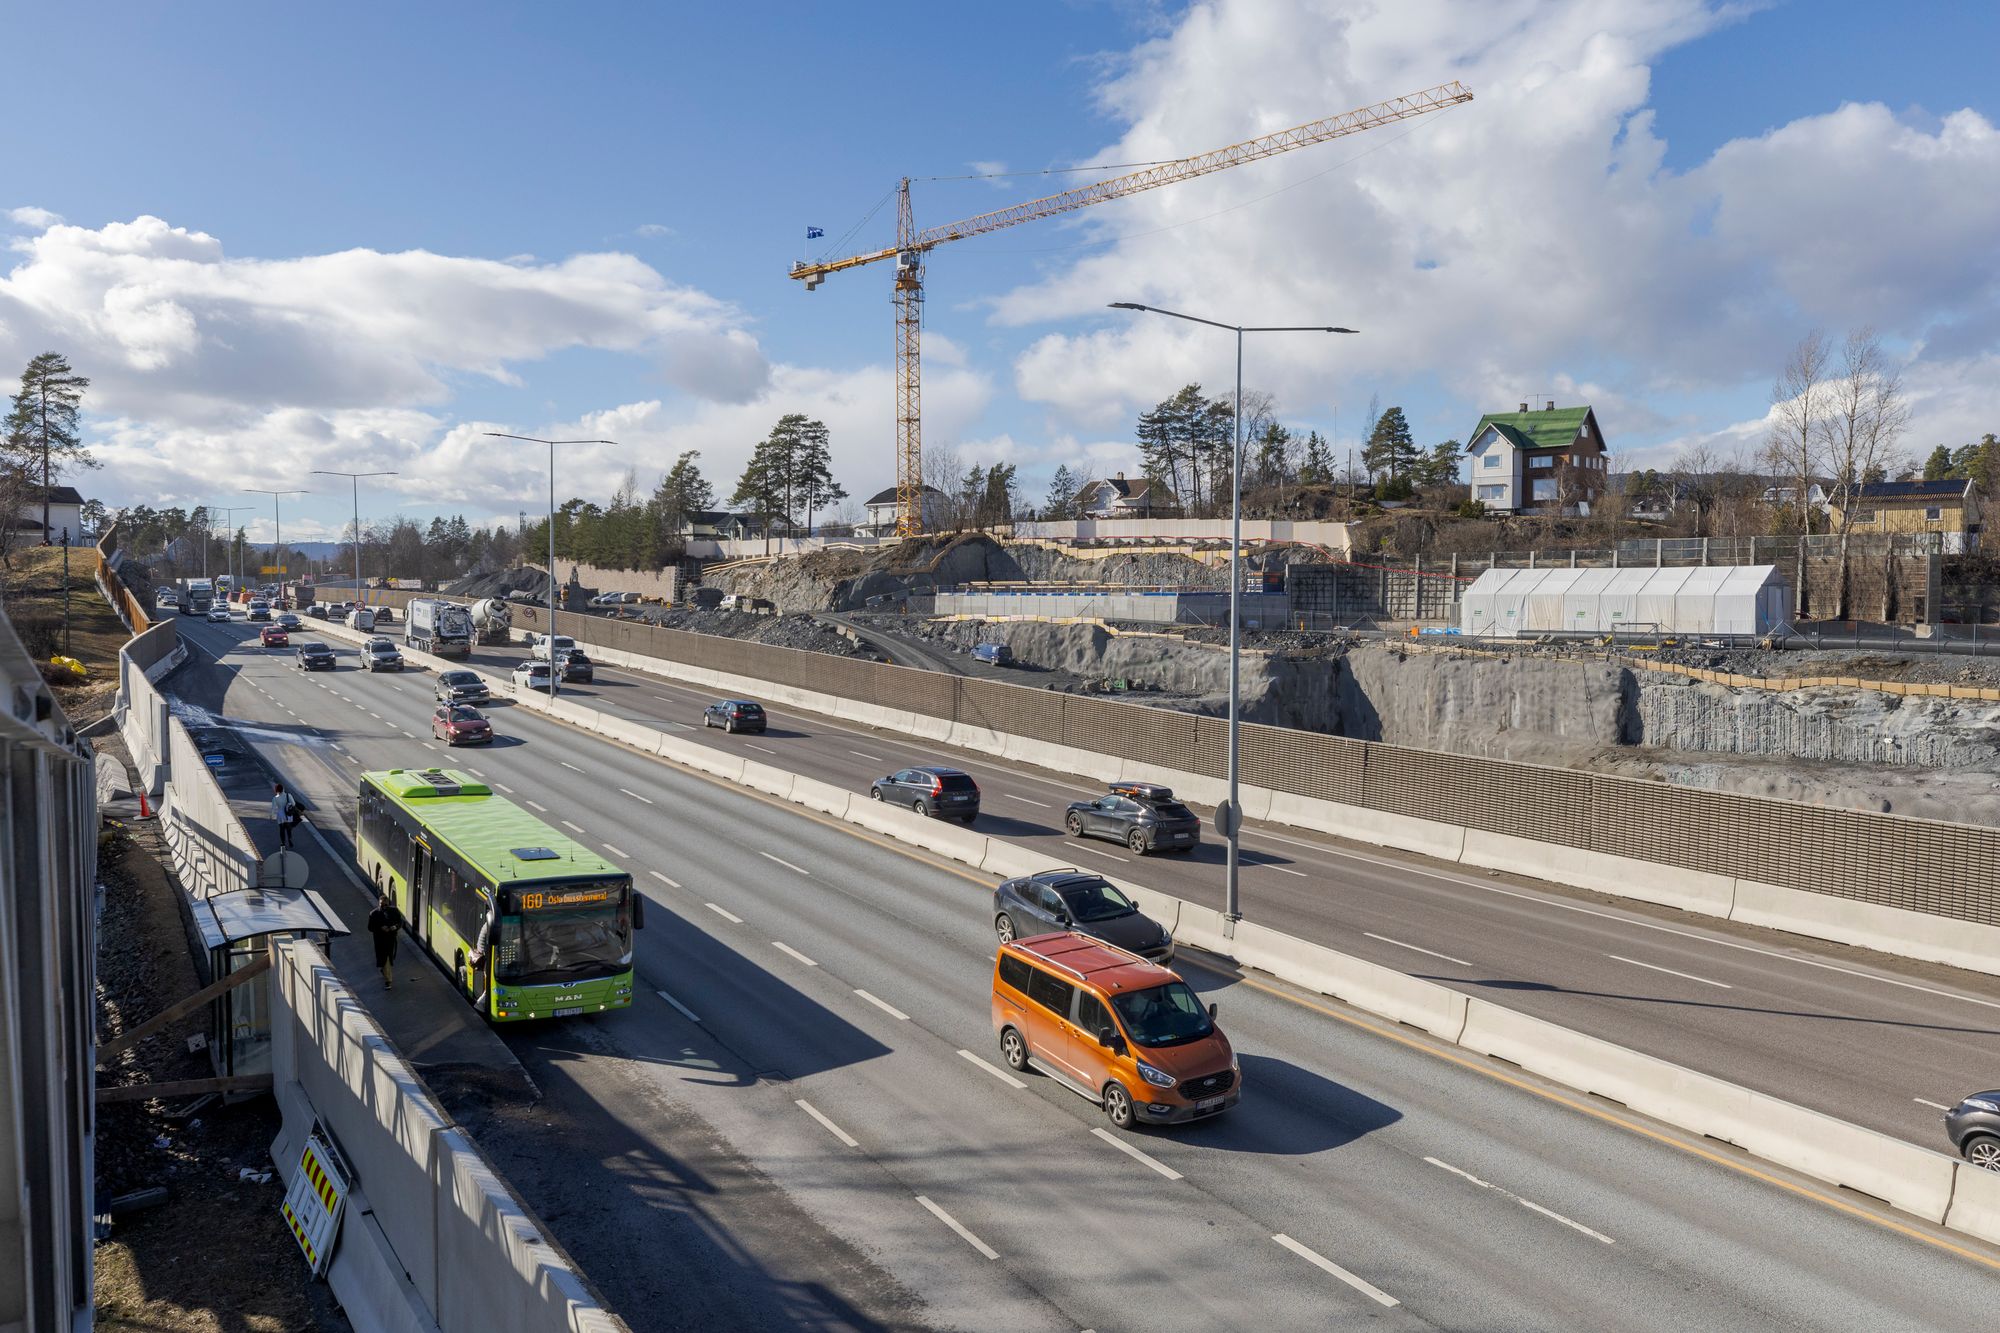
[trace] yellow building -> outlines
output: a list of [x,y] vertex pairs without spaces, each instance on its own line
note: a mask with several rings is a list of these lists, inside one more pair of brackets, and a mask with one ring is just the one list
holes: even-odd
[[1958,540],[1947,540],[1946,547],[1967,550],[1976,548],[1981,527],[1980,503],[1976,484],[1963,478],[1932,481],[1901,481],[1862,484],[1845,493],[1836,489],[1829,506],[1836,518],[1836,532],[1844,506],[1848,519],[1847,530],[1858,534],[1879,533],[1924,533],[1957,534]]

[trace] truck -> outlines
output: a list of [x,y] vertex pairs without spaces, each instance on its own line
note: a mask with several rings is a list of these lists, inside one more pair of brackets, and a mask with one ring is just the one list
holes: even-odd
[[529,633],[527,637],[530,659],[547,660],[551,658],[551,645],[557,655],[566,654],[576,648],[575,640],[570,636]]
[[443,599],[419,598],[408,602],[404,639],[407,647],[442,657],[469,658],[472,647],[472,619],[464,606]]
[[214,604],[215,588],[211,580],[204,578],[189,578],[180,581],[177,607],[180,614],[187,615],[206,616]]
[[497,598],[488,598],[473,603],[469,609],[471,623],[478,642],[482,644],[508,643],[512,619],[512,610],[505,601]]

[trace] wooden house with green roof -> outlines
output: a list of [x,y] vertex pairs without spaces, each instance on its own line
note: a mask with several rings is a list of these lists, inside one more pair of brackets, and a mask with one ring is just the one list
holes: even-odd
[[1481,417],[1466,446],[1468,482],[1472,497],[1493,512],[1586,514],[1606,486],[1607,450],[1593,410],[1589,405],[1559,408],[1549,399],[1542,410],[1534,410],[1524,401],[1514,413],[1490,413]]

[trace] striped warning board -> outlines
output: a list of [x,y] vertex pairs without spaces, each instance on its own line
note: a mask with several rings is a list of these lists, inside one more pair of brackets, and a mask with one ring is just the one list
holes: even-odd
[[315,1277],[324,1275],[331,1255],[349,1185],[347,1174],[338,1155],[315,1126],[307,1141],[281,1210]]

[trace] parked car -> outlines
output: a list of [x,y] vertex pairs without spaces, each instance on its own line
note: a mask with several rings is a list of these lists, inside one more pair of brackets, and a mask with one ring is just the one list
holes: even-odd
[[970,825],[979,813],[980,793],[973,779],[962,771],[946,767],[929,766],[904,769],[873,782],[870,793],[872,799],[905,806],[926,817],[957,818]]
[[1137,1123],[1179,1124],[1224,1113],[1240,1101],[1242,1077],[1237,1055],[1216,1024],[1216,1007],[1206,1006],[1176,973],[1111,945],[1073,933],[1045,935],[1001,945],[996,952],[991,1001],[992,1020],[1004,1061],[1019,1074],[1035,1069],[1101,1106],[1115,1128],[1126,1129]]
[[1954,1147],[1966,1161],[1985,1169],[2000,1171],[2000,1091],[1986,1091],[1967,1096],[1944,1116],[1947,1132]]
[[387,671],[391,670],[401,672],[404,668],[404,660],[395,643],[387,638],[376,637],[365,641],[361,650],[361,661],[364,668],[371,672]]
[[483,677],[471,670],[458,669],[441,672],[438,677],[434,696],[438,702],[447,704],[485,701],[491,696]]
[[557,652],[562,670],[562,682],[567,683],[577,682],[584,683],[594,683],[594,665],[581,648],[573,647]]
[[620,591],[604,593],[591,599],[589,605],[596,607],[611,607],[636,604],[642,600],[642,595],[636,592]]
[[297,631],[304,628],[302,619],[293,612],[286,611],[275,616],[273,621],[283,626],[289,631]]
[[309,671],[322,670],[334,670],[338,667],[335,654],[329,645],[319,641],[310,641],[301,644],[297,650],[297,664],[301,670]]
[[707,706],[703,714],[703,728],[719,726],[727,732],[766,732],[767,716],[759,703],[745,700],[722,700]]
[[[552,693],[551,667],[547,661],[531,659],[517,664],[512,673],[513,684],[520,689]],[[555,680],[560,681],[558,665]]]
[[247,619],[253,622],[268,621],[272,618],[270,603],[261,597],[252,600],[248,605]]
[[207,617],[208,622],[227,623],[231,621],[231,614],[227,602],[216,602],[211,608]]
[[467,744],[490,744],[494,738],[490,723],[478,709],[466,704],[441,704],[434,712],[432,727],[434,738],[445,740],[448,745]]
[[1125,894],[1098,875],[1066,866],[1003,882],[994,892],[994,927],[1001,943],[1059,931],[1074,931],[1109,942],[1158,964],[1171,963],[1175,945],[1167,929],[1140,911]]
[[1000,643],[981,643],[976,645],[972,651],[972,655],[975,660],[999,666],[1010,666],[1014,664],[1014,658],[1008,645]]
[[1200,841],[1200,818],[1175,798],[1171,788],[1155,784],[1122,782],[1112,784],[1107,795],[1093,800],[1070,803],[1065,816],[1065,826],[1071,837],[1097,837],[1122,842],[1136,854],[1143,855],[1153,851],[1191,853]]
[[260,641],[263,647],[284,647],[289,646],[288,632],[281,626],[273,624],[268,624],[260,632]]

